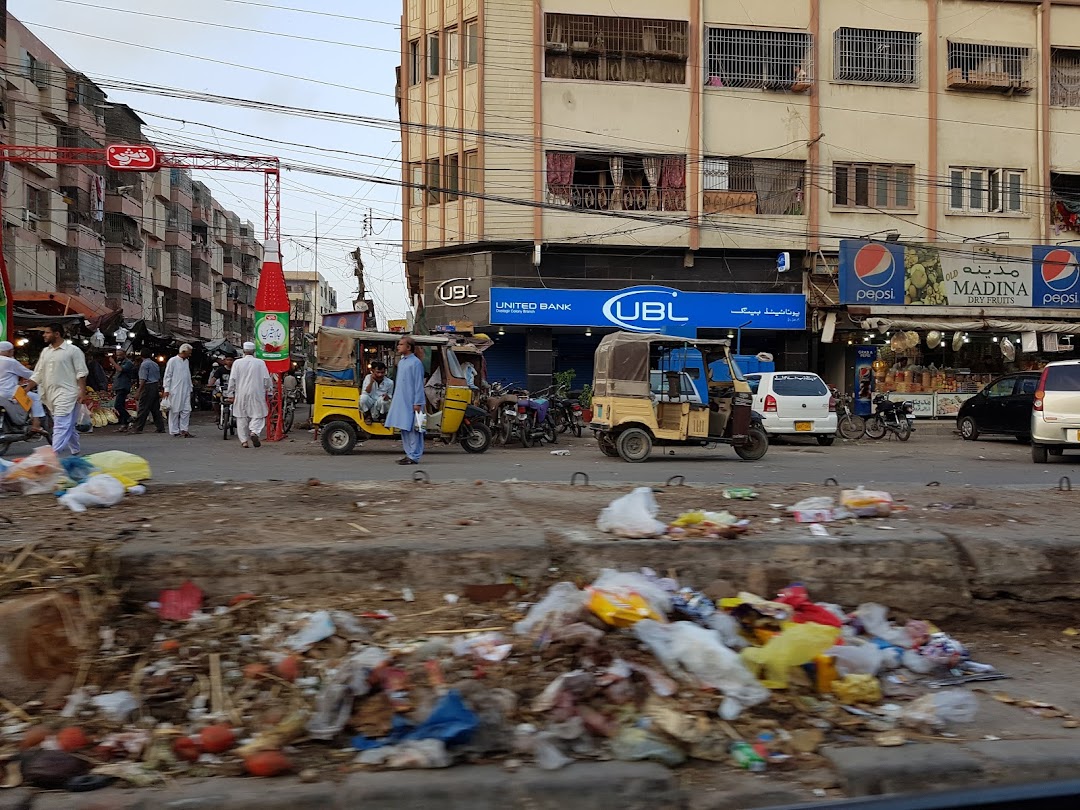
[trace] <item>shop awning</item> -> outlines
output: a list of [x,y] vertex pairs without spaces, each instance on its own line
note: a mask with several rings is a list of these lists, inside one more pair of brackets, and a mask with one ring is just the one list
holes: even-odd
[[15,306],[44,315],[65,316],[79,314],[88,319],[92,319],[98,316],[109,314],[110,310],[105,307],[94,304],[81,296],[57,292],[48,292],[28,290],[17,290],[13,295],[13,302]]
[[979,331],[1010,333],[1034,332],[1064,334],[1080,334],[1080,321],[1046,321],[1036,320],[940,318],[911,319],[872,317],[861,320],[861,327],[868,330],[875,330],[882,334],[890,331],[901,330],[927,331],[931,330],[972,332]]

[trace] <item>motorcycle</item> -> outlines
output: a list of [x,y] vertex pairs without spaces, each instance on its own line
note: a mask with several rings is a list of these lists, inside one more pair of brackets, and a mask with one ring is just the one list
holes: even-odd
[[491,429],[499,444],[505,445],[517,437],[517,412],[518,390],[515,384],[505,384],[496,382],[491,385],[486,402]]
[[551,404],[550,409],[553,416],[558,433],[572,433],[576,438],[581,438],[584,426],[583,409],[579,401],[565,397],[565,387],[557,387],[551,397]]
[[34,432],[32,428],[31,414],[13,399],[0,398],[0,455],[6,454],[12,443],[23,441],[33,441],[41,439],[51,444],[51,424],[48,417],[42,420],[43,432]]
[[[552,413],[549,400],[544,396],[533,396],[527,393],[519,394],[517,405],[517,428],[523,447],[528,448],[537,443],[546,442],[552,444],[557,443],[557,430],[555,420]],[[542,395],[548,393],[546,388],[544,392],[538,392]]]
[[874,399],[875,413],[866,419],[866,435],[872,439],[882,439],[889,433],[893,433],[902,443],[908,441],[914,429],[913,424],[914,403],[910,401],[893,402],[885,394],[878,394]]

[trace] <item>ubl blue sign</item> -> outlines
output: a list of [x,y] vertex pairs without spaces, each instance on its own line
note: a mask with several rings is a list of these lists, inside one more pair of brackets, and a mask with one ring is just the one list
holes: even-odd
[[724,329],[744,326],[751,329],[800,330],[805,328],[806,301],[804,295],[715,293],[686,292],[662,286],[640,286],[617,291],[577,290],[539,288],[491,288],[490,320],[491,324],[547,326],[614,327],[629,331],[695,336],[699,329]]

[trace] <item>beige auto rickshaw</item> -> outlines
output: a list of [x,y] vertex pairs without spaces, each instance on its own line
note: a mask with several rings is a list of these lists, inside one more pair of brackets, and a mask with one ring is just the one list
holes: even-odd
[[[392,370],[396,363],[396,346],[402,334],[323,327],[318,332],[315,395],[312,417],[324,450],[331,455],[350,454],[358,442],[373,439],[394,439],[399,432],[380,421],[366,418],[360,408],[361,386],[373,362],[382,361]],[[486,423],[487,411],[472,404],[476,393],[455,350],[455,341],[449,337],[413,335],[425,368],[427,399],[427,438],[448,444],[457,443],[468,453],[483,453],[491,446],[491,433]],[[466,353],[474,351],[473,347],[463,347]]]
[[[731,342],[727,340],[695,340],[651,334],[619,332],[604,337],[595,353],[593,419],[590,424],[603,454],[630,462],[645,462],[654,446],[706,446],[710,444],[730,444],[740,458],[751,461],[761,459],[768,450],[768,439],[759,415],[752,411],[752,390],[731,354]],[[685,390],[686,371],[673,359],[687,355],[675,349],[697,349],[703,355],[709,402],[703,402],[695,390]],[[730,371],[730,380],[722,381],[712,379],[709,365],[717,361],[723,361]],[[663,388],[656,392],[653,383],[658,369]]]

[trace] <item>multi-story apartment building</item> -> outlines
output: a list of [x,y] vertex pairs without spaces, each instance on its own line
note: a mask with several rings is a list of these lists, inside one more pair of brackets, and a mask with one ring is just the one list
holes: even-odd
[[286,287],[291,304],[291,325],[293,329],[308,334],[315,332],[322,323],[322,316],[339,311],[336,291],[320,272],[309,271],[285,271]]
[[[236,343],[252,335],[254,297],[262,260],[262,244],[255,239],[254,227],[216,202],[205,185],[193,182],[189,171],[176,169],[147,174],[122,173],[91,166],[68,166],[43,163],[0,164],[2,175],[4,250],[16,302],[44,310],[41,299],[55,298],[57,311],[75,308],[90,316],[121,308],[126,318],[147,320],[197,339],[227,338]],[[10,144],[99,149],[110,144],[148,144],[141,119],[130,107],[108,102],[104,91],[69,66],[14,18],[5,14],[0,46],[3,63],[1,138]]]
[[[1080,6],[1063,0],[764,0],[749,4],[713,0],[536,0],[403,0],[399,97],[404,157],[404,255],[413,292],[423,295],[430,323],[469,319],[499,338],[490,354],[495,374],[540,383],[552,370],[574,366],[588,377],[592,348],[606,328],[694,329],[707,337],[748,324],[743,351],[770,351],[781,366],[842,372],[849,340],[862,342],[867,320],[941,326],[997,314],[1034,331],[1049,320],[1080,320],[1078,296],[1036,297],[1043,277],[1052,291],[1076,281],[1076,252],[1062,274],[1039,263],[1046,246],[1080,238]],[[949,276],[981,258],[1000,257],[1028,286],[1016,295],[970,287]],[[938,245],[946,269],[913,275],[903,244]],[[881,239],[887,249],[854,261],[860,237]],[[796,317],[788,296],[807,297]],[[652,293],[622,293],[649,284]]]

